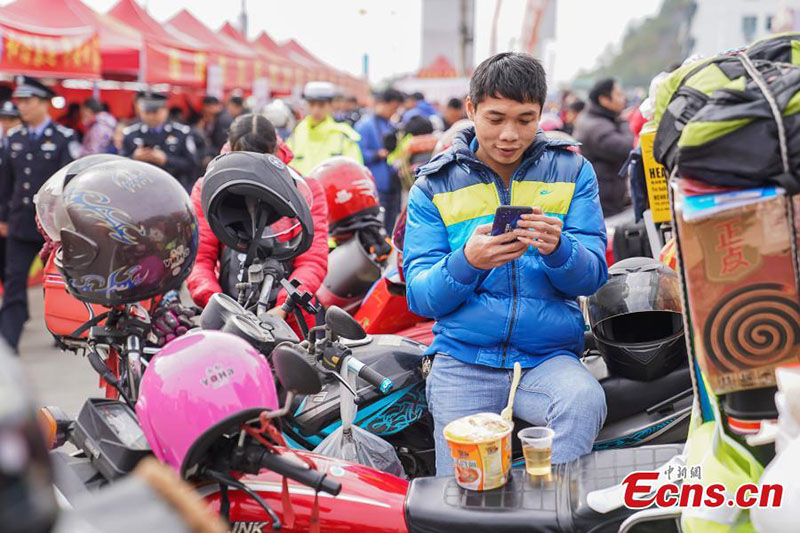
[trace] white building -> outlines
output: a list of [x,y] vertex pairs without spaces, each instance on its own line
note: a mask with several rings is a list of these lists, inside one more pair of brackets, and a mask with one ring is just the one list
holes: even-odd
[[690,37],[693,43],[692,52],[709,56],[728,50],[742,47],[768,35],[780,31],[786,31],[799,28],[797,24],[800,18],[800,0],[696,0],[696,10],[691,23]]

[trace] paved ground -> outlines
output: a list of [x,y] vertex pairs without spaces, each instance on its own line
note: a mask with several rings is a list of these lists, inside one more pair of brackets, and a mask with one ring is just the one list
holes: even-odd
[[102,397],[103,393],[98,386],[98,377],[85,358],[69,352],[62,352],[54,346],[53,339],[44,325],[42,287],[33,287],[28,292],[31,318],[27,322],[20,347],[21,360],[37,396],[37,405],[57,405],[71,415],[76,415],[87,397]]

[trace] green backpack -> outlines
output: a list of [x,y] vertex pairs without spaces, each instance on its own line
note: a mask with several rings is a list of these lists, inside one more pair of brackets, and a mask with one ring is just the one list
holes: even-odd
[[[698,60],[687,64],[672,72],[669,76],[658,88],[655,105],[654,121],[657,127],[657,131],[653,149],[655,159],[671,173],[677,165],[678,141],[686,125],[697,112],[704,107],[713,93],[719,89],[742,89],[749,78],[740,62],[734,53]],[[758,63],[759,60],[792,63],[800,66],[800,33],[783,33],[755,42],[745,50],[749,57]]]
[[778,117],[756,81],[751,79],[740,87],[728,87],[715,91],[710,99],[687,123],[678,141],[677,164],[680,175],[699,179],[711,184],[744,188],[766,185],[779,185],[792,192],[800,191],[800,181],[795,177],[800,175],[800,68],[787,64],[762,61],[753,64],[763,79],[780,116]]

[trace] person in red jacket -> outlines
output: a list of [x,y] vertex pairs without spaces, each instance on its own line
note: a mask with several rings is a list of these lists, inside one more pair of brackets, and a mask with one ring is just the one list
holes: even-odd
[[[301,192],[309,204],[313,222],[314,234],[312,244],[308,250],[294,259],[291,273],[287,272],[289,279],[297,279],[301,284],[299,289],[315,294],[320,286],[327,272],[328,248],[328,212],[324,189],[315,179],[303,178],[292,169]],[[191,198],[197,213],[200,239],[196,262],[187,282],[190,295],[196,304],[205,307],[211,295],[223,291],[219,278],[221,256],[223,245],[212,232],[201,206],[202,177],[195,184],[191,193]],[[227,144],[222,151],[245,151],[274,154],[288,165],[293,157],[292,151],[277,136],[274,126],[263,115],[247,114],[236,118],[230,127]],[[278,295],[276,305],[270,312],[286,319],[296,332],[301,333],[293,317],[286,317],[281,307],[288,295],[282,289]],[[314,317],[304,313],[307,324],[311,327],[316,323]]]

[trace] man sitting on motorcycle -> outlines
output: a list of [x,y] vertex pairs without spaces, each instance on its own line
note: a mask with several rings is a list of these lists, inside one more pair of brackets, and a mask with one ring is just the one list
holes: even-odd
[[[428,403],[435,422],[437,475],[451,474],[454,470],[442,428],[457,418],[480,412],[500,412],[508,399],[514,362],[519,362],[524,370],[514,404],[514,415],[533,425],[546,425],[555,431],[552,453],[553,463],[564,463],[590,451],[607,413],[603,388],[578,359],[582,351],[584,322],[576,297],[593,293],[607,281],[606,238],[596,176],[590,162],[567,149],[573,142],[549,140],[537,127],[546,95],[545,73],[539,62],[526,54],[502,53],[485,60],[472,75],[467,109],[474,126],[458,133],[451,147],[417,170],[418,179],[410,192],[403,266],[407,283],[407,298],[411,311],[435,319],[434,340],[427,353],[435,356],[427,384]],[[534,213],[523,215],[515,229],[492,237],[492,221],[499,205],[531,206]]]
[[[288,279],[296,279],[301,282],[300,290],[316,294],[327,272],[328,236],[328,212],[324,190],[316,180],[306,180],[292,170],[299,189],[309,205],[313,221],[314,236],[310,248],[295,258],[286,273]],[[234,287],[226,287],[227,291],[223,291],[221,278],[228,276],[222,264],[225,260],[225,247],[213,233],[203,212],[201,202],[203,178],[199,178],[190,194],[197,214],[200,237],[196,263],[187,281],[188,288],[194,302],[204,307],[212,295],[219,292],[231,292]],[[230,127],[228,146],[222,151],[243,151],[273,154],[287,165],[292,159],[292,153],[284,143],[279,141],[274,127],[263,115],[247,114],[236,118]],[[287,317],[281,306],[287,298],[287,292],[281,288],[274,306],[270,312],[288,320],[297,334],[300,330],[292,317]],[[315,324],[314,317],[303,313],[309,328]]]

